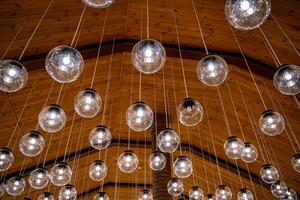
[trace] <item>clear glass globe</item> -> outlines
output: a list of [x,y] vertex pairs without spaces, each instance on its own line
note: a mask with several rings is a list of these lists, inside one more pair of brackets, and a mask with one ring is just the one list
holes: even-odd
[[138,200],[153,200],[153,196],[151,192],[151,191],[144,189],[146,190],[141,190],[138,194]]
[[70,46],[65,45],[61,45],[54,48],[49,52],[46,58],[45,65],[45,67],[49,75],[56,81],[60,83],[69,83],[74,81],[78,79],[82,72],[84,68],[84,61],[82,56],[79,51],[74,48]]
[[241,158],[244,162],[248,163],[252,163],[252,162],[256,161],[256,160],[258,156],[257,148],[252,144],[248,142],[246,142],[245,144],[244,142],[244,147],[243,152]]
[[0,148],[0,172],[3,171],[4,171],[10,168],[10,167],[14,161],[14,156],[11,150],[7,148]]
[[162,131],[161,131],[157,137],[157,144],[160,150],[161,151],[165,153],[172,153],[176,151],[180,144],[180,140],[178,134],[174,131],[172,129],[168,129],[168,128]]
[[229,187],[225,185],[221,185],[217,187],[215,194],[217,200],[228,200],[232,199],[232,193]]
[[251,30],[257,28],[263,24],[267,19],[270,14],[271,10],[271,1],[269,0],[227,0],[225,6],[225,14],[227,19],[232,26],[238,29],[243,30]]
[[92,118],[96,116],[99,113],[101,106],[102,103],[101,98],[95,90],[91,89],[86,89],[81,91],[80,91],[75,98],[74,102],[75,110],[77,114],[84,118]]
[[186,178],[190,176],[193,172],[193,164],[190,159],[185,156],[179,156],[175,161],[173,164],[174,173],[177,177],[182,178]]
[[121,171],[125,173],[131,173],[137,169],[139,163],[138,158],[134,153],[133,151],[127,150],[126,150],[119,156],[118,161],[118,166]]
[[71,179],[72,175],[72,170],[68,165],[67,163],[56,163],[52,168],[50,172],[50,179],[52,183],[56,186],[63,186],[69,183]]
[[116,0],[82,0],[83,3],[90,7],[97,8],[106,8],[112,5],[115,1]]
[[267,110],[263,112],[259,120],[259,126],[261,131],[266,134],[270,136],[275,136],[281,134],[285,127],[285,121],[282,115],[272,110]]
[[4,60],[0,61],[0,90],[4,92],[15,92],[20,90],[25,87],[26,84],[28,79],[28,74],[26,69],[24,65],[18,61],[7,59],[9,60]]
[[238,192],[237,199],[240,200],[254,200],[253,194],[252,193],[249,189],[245,188],[243,188]]
[[285,183],[279,180],[278,181],[272,184],[271,187],[271,191],[274,196],[278,198],[282,198],[285,197],[288,190],[288,189]]
[[65,185],[67,186],[63,186],[60,190],[58,195],[58,199],[61,200],[76,200],[77,196],[77,192],[76,188],[72,185]]
[[300,154],[295,154],[292,159],[291,162],[293,168],[296,172],[300,173]]
[[98,193],[94,196],[93,200],[109,200],[109,196],[104,192],[100,192]]
[[107,127],[100,125],[93,129],[92,129],[89,135],[89,139],[90,145],[94,148],[98,150],[102,150],[106,148],[110,145],[112,138],[112,136],[110,132]]
[[217,86],[223,83],[226,79],[228,75],[228,66],[226,61],[221,57],[217,55],[208,55],[201,59],[197,66],[196,72],[199,80],[204,84],[208,86]]
[[268,184],[272,184],[279,180],[279,173],[277,169],[277,168],[272,165],[268,164],[265,165],[264,164],[260,170],[260,176],[263,181],[264,182]]
[[28,181],[30,186],[35,189],[42,189],[46,187],[49,182],[50,178],[50,176],[47,170],[43,168],[38,168],[34,170],[30,173],[30,175]]
[[284,65],[282,65],[282,66],[278,68],[273,77],[273,83],[276,89],[280,92],[285,95],[294,95],[300,93],[300,67],[296,65],[288,64]]
[[25,135],[20,139],[19,148],[22,154],[28,157],[34,157],[40,154],[44,148],[45,144],[45,141],[43,137],[39,132],[35,131],[31,131]]
[[145,74],[152,74],[158,71],[164,66],[166,59],[166,52],[162,44],[159,42],[155,40],[151,39],[147,39],[139,41],[132,50],[131,57],[132,63],[137,70]]
[[99,160],[94,161],[90,166],[89,169],[89,175],[92,180],[97,181],[102,181],[107,175],[107,170],[108,170],[106,165],[103,161]]
[[0,197],[2,197],[5,193],[6,186],[5,183],[1,182],[0,185]]
[[48,192],[45,192],[39,196],[37,200],[54,200],[54,197],[52,193]]
[[186,126],[194,126],[198,124],[202,119],[204,114],[204,111],[202,105],[197,101],[191,98],[186,98],[180,103],[177,109],[178,117],[180,123]]
[[299,200],[298,195],[295,191],[296,190],[294,190],[290,188],[289,187],[286,193],[286,196],[280,199],[283,200]]
[[168,193],[172,196],[176,196],[176,197],[181,195],[182,194],[184,190],[184,186],[181,180],[177,178],[173,178],[168,182],[167,187]]
[[156,151],[157,152],[153,152],[150,156],[148,161],[149,163],[150,168],[154,171],[159,171],[163,170],[166,165],[166,158],[163,153]]
[[194,186],[190,189],[189,194],[189,200],[203,200],[204,198],[204,193],[202,189],[198,186]]
[[215,196],[216,195],[211,194],[207,194],[204,198],[204,200],[217,200]]
[[21,194],[24,190],[26,186],[26,183],[23,177],[18,176],[14,176],[16,177],[13,177],[9,179],[8,180],[6,184],[6,193],[12,196],[17,196]]
[[136,102],[128,108],[126,115],[126,118],[127,124],[132,130],[137,131],[144,131],[148,129],[152,125],[153,121],[153,113],[151,108],[143,102]]
[[38,120],[39,122],[39,126],[45,131],[50,133],[54,133],[59,131],[62,130],[66,123],[66,115],[63,109],[58,105],[52,104],[42,109],[42,110],[39,114]]
[[242,156],[243,155],[245,146],[243,141],[238,138],[234,136],[228,137],[224,145],[224,151],[227,157],[231,158],[232,159],[240,159]]

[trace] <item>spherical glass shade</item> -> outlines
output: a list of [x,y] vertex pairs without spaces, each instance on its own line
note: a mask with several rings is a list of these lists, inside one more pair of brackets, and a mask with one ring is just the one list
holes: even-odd
[[5,193],[6,186],[5,183],[1,182],[0,185],[0,197],[2,197]]
[[215,196],[216,195],[211,194],[207,194],[204,198],[204,200],[217,200]]
[[243,152],[241,158],[244,162],[248,163],[252,163],[252,162],[256,161],[256,160],[258,156],[257,148],[252,144],[247,142],[245,144],[244,142],[244,147]]
[[300,154],[295,154],[292,159],[291,162],[293,168],[296,172],[300,173]]
[[118,166],[121,171],[125,173],[131,173],[137,169],[139,163],[138,158],[134,153],[133,151],[127,150],[126,150],[119,156],[118,161]]
[[184,186],[181,180],[177,178],[173,178],[168,182],[167,187],[168,193],[172,196],[179,196],[183,193],[184,189]]
[[39,113],[39,117],[38,119],[40,127],[45,131],[50,133],[54,133],[59,131],[62,130],[65,125],[66,121],[66,115],[63,109],[58,105],[53,104],[51,105],[46,107],[42,109],[43,110]]
[[228,66],[225,60],[221,57],[217,55],[208,55],[201,59],[197,66],[196,72],[197,72],[198,79],[204,84],[208,86],[217,86],[223,83],[226,79],[228,75]]
[[190,189],[189,194],[189,200],[203,200],[204,198],[204,193],[202,189],[198,186],[194,186]]
[[7,148],[0,148],[0,171],[4,171],[10,168],[10,167],[14,161],[14,156],[11,150]]
[[114,0],[83,0],[81,1],[87,5],[87,6],[95,8],[106,8],[113,4],[116,1]]
[[173,164],[174,173],[177,177],[182,178],[186,178],[190,176],[193,172],[193,164],[190,159],[185,156],[179,156],[175,161]]
[[63,186],[67,184],[68,184],[71,179],[72,175],[72,170],[68,165],[67,163],[56,163],[52,168],[50,172],[50,179],[52,183],[56,186]]
[[135,131],[144,131],[148,129],[152,125],[153,121],[153,113],[151,108],[143,102],[136,102],[128,108],[126,115],[126,119],[127,123],[128,126]]
[[43,168],[38,168],[34,170],[33,170],[30,174],[28,181],[30,186],[35,189],[42,189],[46,187],[49,182],[50,176],[47,170]]
[[145,74],[152,74],[158,71],[164,66],[166,59],[166,52],[164,48],[161,43],[155,40],[151,39],[146,39],[140,41],[136,44],[132,50],[131,57],[132,62],[135,68],[139,71]]
[[280,92],[285,95],[294,95],[299,93],[300,91],[300,67],[296,65],[288,64],[284,65],[282,65],[282,66],[278,68],[273,77],[273,83],[276,89]]
[[261,131],[266,134],[270,136],[274,136],[278,135],[284,130],[285,126],[285,121],[282,115],[272,110],[267,110],[263,112],[259,120],[259,126]]
[[101,160],[97,160],[95,161],[90,165],[89,170],[89,175],[92,180],[96,181],[100,181],[104,179],[107,175],[107,168],[106,164],[102,161]]
[[28,74],[26,69],[24,65],[18,61],[7,59],[9,60],[4,60],[0,61],[0,90],[4,92],[15,92],[20,90],[26,85],[28,78]]
[[54,200],[54,197],[52,193],[48,192],[45,192],[39,196],[37,200]]
[[60,189],[58,197],[59,200],[76,200],[77,196],[77,192],[76,188],[72,185],[68,185],[64,186]]
[[271,185],[271,191],[274,196],[278,198],[281,198],[285,197],[288,190],[288,189],[285,183],[279,180],[279,181],[276,182]]
[[232,199],[232,193],[230,189],[230,188],[225,185],[221,185],[217,187],[215,194],[217,200],[228,200]]
[[26,186],[26,183],[23,177],[18,176],[14,176],[16,177],[13,177],[9,179],[8,180],[6,184],[6,190],[7,194],[11,195],[12,196],[17,196],[21,194],[24,190]]
[[94,196],[93,200],[109,200],[109,196],[104,192],[100,192]]
[[180,140],[178,134],[174,131],[171,129],[166,129],[162,131],[161,131],[157,137],[157,144],[160,150],[161,151],[165,153],[172,153],[176,151],[180,144]]
[[96,116],[99,112],[101,107],[101,104],[102,102],[100,97],[96,91],[92,89],[87,89],[80,91],[75,98],[74,103],[76,113],[82,117],[87,118],[92,118]]
[[249,189],[245,188],[244,188],[240,189],[240,190],[237,197],[238,200],[254,200],[253,194],[252,193]]
[[25,135],[20,139],[19,148],[22,154],[28,157],[32,157],[36,156],[40,154],[44,148],[45,144],[45,141],[43,137],[39,132],[35,131],[31,131]]
[[224,145],[224,151],[227,157],[231,158],[232,159],[240,159],[242,156],[244,152],[244,148],[245,146],[243,141],[238,138],[234,136],[228,137]]
[[276,182],[278,179],[279,181],[279,173],[277,169],[273,166],[269,164],[266,164],[265,166],[264,164],[260,170],[260,176],[263,181],[268,184],[272,184]]
[[191,98],[186,98],[180,103],[177,109],[178,117],[180,123],[186,126],[194,126],[196,125],[202,120],[204,112],[202,105],[197,101]]
[[141,190],[138,194],[138,200],[153,200],[153,195],[152,195],[151,191],[147,190]]
[[243,30],[249,30],[257,28],[263,24],[267,19],[271,11],[271,1],[269,0],[227,0],[225,6],[225,14],[227,19],[232,26],[238,29]]
[[286,195],[283,199],[282,197],[281,200],[299,200],[298,196],[299,195],[295,192],[296,191],[290,188],[289,187],[286,193]]
[[103,126],[100,125],[90,131],[89,137],[90,145],[94,148],[98,150],[102,150],[106,148],[110,145],[112,138],[111,134],[107,127]]
[[166,162],[166,158],[163,153],[156,151],[158,152],[153,152],[150,156],[148,161],[149,163],[150,168],[154,171],[158,171],[163,170],[165,166],[167,161]]
[[48,54],[46,58],[45,65],[45,67],[49,75],[56,81],[60,83],[69,83],[74,81],[78,79],[84,68],[84,61],[79,51],[74,48],[70,46],[64,45],[60,46],[58,46],[52,49]]

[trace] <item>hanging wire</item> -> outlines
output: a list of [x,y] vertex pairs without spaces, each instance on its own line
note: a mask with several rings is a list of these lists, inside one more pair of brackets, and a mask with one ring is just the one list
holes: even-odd
[[226,126],[228,135],[231,136],[232,136],[228,120],[226,113],[225,108],[221,94],[219,88],[219,86],[217,86],[217,89],[219,97],[221,103],[222,109],[224,116]]
[[4,53],[0,59],[0,61],[2,61],[12,46],[18,36],[21,31],[23,27],[24,26],[20,26],[18,30],[14,36],[12,40],[9,44],[7,48]]
[[165,76],[165,72],[164,74],[165,70],[163,69],[162,68],[163,82],[163,86],[164,102],[165,114],[166,128],[169,128],[169,124],[167,112],[167,106],[166,91]]
[[150,29],[149,31],[149,0],[147,0],[147,38],[149,39],[150,34],[149,33]]
[[87,7],[87,5],[85,5],[80,16],[79,21],[77,25],[77,27],[72,40],[71,42],[71,46],[73,46],[75,41],[76,36],[79,31],[80,25],[83,19],[83,17]]
[[[156,102],[157,100],[156,84],[156,76],[154,73],[153,79],[154,77],[154,82],[153,80],[154,86],[154,109],[155,125],[155,138],[156,140],[158,135],[157,124],[157,106],[156,104],[158,103]],[[158,146],[157,142],[155,142],[156,146],[155,145],[155,150],[158,151]]]

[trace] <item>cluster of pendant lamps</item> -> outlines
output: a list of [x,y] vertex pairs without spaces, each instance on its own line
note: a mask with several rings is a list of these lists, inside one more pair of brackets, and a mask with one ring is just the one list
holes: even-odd
[[[234,27],[241,30],[251,30],[259,27],[265,22],[271,11],[271,0],[227,0],[225,7],[225,14],[230,24]],[[45,67],[49,75],[56,81],[62,84],[73,82],[79,78],[84,68],[84,61],[79,51],[70,46],[62,45],[51,50],[46,57]],[[77,193],[76,189],[73,185],[69,185],[72,175],[72,170],[68,164],[61,162],[54,165],[49,172],[44,168],[37,168],[31,172],[28,181],[30,186],[35,189],[44,189],[49,182],[61,188],[59,192],[59,200],[76,199]],[[144,74],[153,74],[162,69],[166,60],[166,51],[161,43],[153,39],[143,39],[133,47],[131,59],[133,66],[140,72]],[[228,75],[228,67],[226,61],[221,56],[209,54],[200,60],[196,69],[197,77],[204,85],[216,87],[223,83]],[[0,91],[11,93],[19,91],[26,85],[28,78],[26,67],[20,62],[15,60],[1,60],[0,65]],[[163,170],[166,164],[166,158],[163,153],[174,153],[180,145],[180,138],[174,130],[167,128],[157,135],[157,145],[160,151],[156,151],[151,154],[148,161],[150,168],[154,171]],[[300,93],[300,67],[292,64],[279,66],[273,78],[273,82],[276,89],[284,95],[294,95]],[[129,107],[126,113],[126,122],[130,129],[139,132],[149,129],[153,123],[154,116],[151,108],[145,102],[136,102]],[[93,118],[99,113],[102,103],[100,95],[93,88],[86,88],[78,93],[74,100],[74,107],[77,114],[84,118]],[[265,183],[270,184],[273,195],[281,199],[297,200],[297,195],[293,189],[289,188],[280,179],[279,173],[275,166],[267,164],[261,167],[260,176]],[[38,118],[39,126],[48,133],[54,133],[62,130],[66,123],[67,115],[59,105],[51,104],[42,109]],[[257,158],[257,150],[255,146],[236,137],[232,136],[228,138],[224,145],[224,153],[231,159],[241,159],[247,163],[254,162]],[[178,156],[173,164],[175,177],[170,180],[167,186],[170,195],[177,197],[183,194],[183,184],[182,179],[190,176],[193,172],[193,164],[187,156]],[[202,120],[204,112],[202,105],[191,97],[185,99],[177,106],[178,121],[185,126],[195,126]],[[272,136],[278,135],[285,129],[285,121],[281,114],[272,110],[267,110],[262,113],[258,123],[261,131],[266,134]],[[18,149],[27,157],[33,157],[39,155],[45,147],[45,141],[42,135],[37,131],[30,131],[21,138]],[[89,137],[90,146],[98,150],[106,149],[111,144],[112,136],[108,128],[102,124],[91,130]],[[189,200],[195,200],[211,199],[226,200],[233,198],[230,188],[225,185],[221,185],[216,188],[215,194],[209,194],[205,195],[199,186],[193,186],[189,192]],[[25,180],[20,176],[15,176],[0,185],[0,197],[6,192],[10,195],[17,196],[23,192],[26,185]],[[139,163],[138,158],[133,151],[127,150],[118,157],[118,168],[125,173],[130,173],[136,170]],[[106,164],[100,160],[96,160],[89,167],[89,177],[95,181],[101,181],[105,179],[108,170]],[[0,148],[0,171],[8,170],[14,161],[14,156],[11,150],[7,148]],[[105,8],[113,4],[115,0],[81,0],[88,6],[96,8]],[[245,187],[238,192],[238,200],[250,200],[254,199],[252,192]],[[138,195],[138,200],[152,200],[154,195],[148,190],[141,190]],[[292,159],[292,165],[296,172],[300,172],[300,155],[296,154]],[[109,200],[108,194],[100,191],[93,200]],[[37,198],[41,200],[51,200],[55,197],[50,193],[44,193]]]

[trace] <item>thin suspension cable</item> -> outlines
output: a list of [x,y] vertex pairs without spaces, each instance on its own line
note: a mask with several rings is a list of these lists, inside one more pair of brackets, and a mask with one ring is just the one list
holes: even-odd
[[9,99],[7,98],[2,109],[1,110],[0,115],[0,119],[9,101]]
[[[133,67],[131,67],[131,79],[130,94],[130,99],[129,106],[131,106],[133,97]],[[131,129],[128,127],[128,150],[130,149],[131,135]],[[123,59],[125,58],[122,58],[122,63],[123,61]],[[123,56],[124,57],[124,53]]]
[[75,41],[76,36],[79,31],[80,25],[83,19],[83,17],[87,7],[87,5],[85,5],[80,16],[79,21],[77,25],[77,27],[72,40],[71,42],[71,46],[73,46]]
[[[154,81],[154,109],[155,125],[155,138],[156,140],[158,135],[157,126],[157,106],[156,104],[158,103],[156,102],[157,100],[156,84],[156,77],[155,72],[153,77],[154,79],[153,83]],[[156,146],[155,145],[155,150],[158,151],[158,147],[157,142],[155,142]]]
[[217,89],[219,97],[221,103],[222,109],[224,116],[226,126],[229,137],[230,136],[232,135],[231,132],[227,116],[225,109],[225,108],[221,94],[219,88],[219,86],[217,86]]
[[[121,135],[120,137],[121,130],[122,112],[120,112],[119,128],[118,135],[117,155],[119,155],[120,151],[120,139]],[[117,196],[117,185],[118,175],[119,173],[118,166],[116,166],[115,177],[115,183],[114,198],[112,199],[119,199],[115,196]]]
[[9,44],[7,48],[4,53],[0,59],[0,61],[2,61],[12,46],[18,36],[21,31],[23,27],[24,26],[20,26],[18,30],[14,36],[12,40]]
[[189,156],[193,165],[193,174],[192,172],[193,185],[196,185],[195,168],[196,169],[194,166],[194,162],[195,164],[192,152],[192,148],[190,139],[188,130],[190,129],[186,128],[186,133],[188,141],[189,149]]
[[149,30],[150,32],[149,27],[149,0],[147,0],[147,36],[148,40],[150,36]]
[[165,77],[164,68],[162,69],[163,81],[163,87],[164,101],[165,115],[166,124],[166,128],[169,128],[168,116],[167,111],[167,107],[166,92]]

